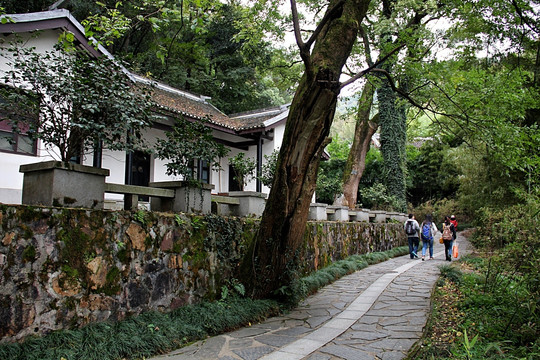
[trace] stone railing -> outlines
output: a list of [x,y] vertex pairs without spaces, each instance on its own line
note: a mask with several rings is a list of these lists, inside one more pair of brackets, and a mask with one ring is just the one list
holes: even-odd
[[390,212],[377,210],[361,209],[350,209],[345,206],[335,206],[322,203],[311,203],[308,219],[314,221],[357,221],[362,222],[385,223],[391,221],[403,223],[408,219],[407,214],[395,212]]

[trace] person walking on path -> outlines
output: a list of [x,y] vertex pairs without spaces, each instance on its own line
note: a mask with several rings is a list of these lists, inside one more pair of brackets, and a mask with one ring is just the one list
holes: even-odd
[[426,254],[428,246],[429,246],[429,259],[433,259],[433,242],[434,236],[438,231],[436,226],[432,219],[432,214],[427,214],[425,219],[422,223],[421,230],[421,235],[423,244],[422,253],[422,261],[424,261]]
[[419,245],[419,235],[420,227],[413,214],[408,214],[409,219],[404,223],[404,229],[406,233],[408,238],[409,254],[411,259],[418,258],[417,252]]
[[451,261],[452,255],[452,246],[453,242],[456,237],[456,230],[453,223],[450,221],[450,217],[446,216],[443,225],[442,237],[445,247],[445,251],[446,261]]
[[451,215],[450,218],[450,224],[451,222],[454,226],[454,229],[453,238],[450,244],[450,252],[454,251],[453,250],[453,247],[456,242],[457,233],[458,229],[458,222],[455,216],[456,215]]

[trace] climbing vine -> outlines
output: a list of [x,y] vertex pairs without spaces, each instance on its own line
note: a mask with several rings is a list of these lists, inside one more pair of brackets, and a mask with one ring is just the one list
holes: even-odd
[[406,211],[406,193],[405,172],[406,156],[405,152],[406,136],[406,121],[404,109],[401,109],[396,103],[396,95],[388,83],[384,81],[378,92],[379,108],[381,132],[381,151],[383,158],[383,177],[389,196],[396,197],[397,211]]

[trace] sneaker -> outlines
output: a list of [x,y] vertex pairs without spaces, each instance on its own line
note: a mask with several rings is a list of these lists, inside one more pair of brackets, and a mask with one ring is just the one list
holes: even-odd
[[430,259],[434,259],[434,257],[430,257]]
[[418,258],[418,254],[417,256],[416,252],[411,253],[413,254],[414,258]]
[[422,255],[422,261],[426,260],[425,259],[424,255],[423,257]]

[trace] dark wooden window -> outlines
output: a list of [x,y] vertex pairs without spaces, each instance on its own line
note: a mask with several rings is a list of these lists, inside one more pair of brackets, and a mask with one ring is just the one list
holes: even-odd
[[190,166],[192,177],[192,178],[197,180],[203,183],[210,183],[210,168],[208,162],[195,159],[190,162]]
[[[37,154],[37,148],[36,141],[32,140],[28,135],[29,123],[37,121],[39,114],[15,114],[15,112],[7,110],[7,103],[0,91],[0,152],[5,152],[36,156]],[[13,131],[12,123],[8,118],[13,119],[16,115],[19,121],[18,126],[18,131]],[[10,89],[3,86],[2,90],[5,91]]]

